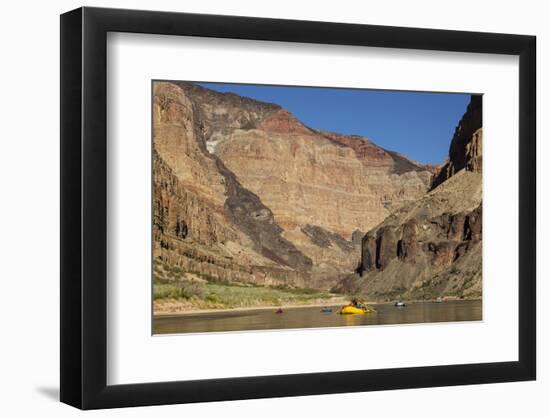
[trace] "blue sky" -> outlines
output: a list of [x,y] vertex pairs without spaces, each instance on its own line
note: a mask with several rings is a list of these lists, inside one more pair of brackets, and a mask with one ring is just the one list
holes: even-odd
[[198,83],[203,86],[221,92],[231,92],[259,100],[278,104],[287,109],[309,127],[346,134],[355,134],[367,137],[377,144],[389,150],[394,150],[421,163],[443,163],[447,157],[449,146],[455,128],[466,109],[470,96],[465,94],[426,93],[371,90],[272,86],[212,83]]

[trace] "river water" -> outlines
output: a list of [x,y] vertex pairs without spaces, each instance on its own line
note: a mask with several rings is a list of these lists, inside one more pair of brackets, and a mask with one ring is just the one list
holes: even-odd
[[395,307],[391,304],[381,304],[375,305],[376,313],[357,315],[338,315],[338,306],[332,306],[332,312],[322,312],[320,307],[310,307],[286,308],[282,314],[275,314],[276,308],[268,309],[211,312],[155,317],[153,321],[153,334],[164,334],[238,331],[247,330],[287,329],[373,325],[448,322],[461,321],[476,321],[482,319],[482,300],[461,300],[438,303],[428,302],[409,303],[406,307]]

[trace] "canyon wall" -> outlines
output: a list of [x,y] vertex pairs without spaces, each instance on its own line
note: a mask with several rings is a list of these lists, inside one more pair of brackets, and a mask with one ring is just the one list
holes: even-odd
[[[204,125],[196,106],[178,86],[170,83],[155,83],[153,103],[153,141],[154,149],[153,172],[153,224],[154,256],[169,264],[182,267],[188,271],[221,279],[270,283],[287,283],[303,285],[311,267],[311,260],[296,249],[294,245],[282,237],[282,229],[275,223],[271,210],[263,204],[257,196],[241,186],[235,177],[218,158],[214,157],[207,151],[203,131]],[[303,274],[298,277],[293,273],[297,269]]]
[[436,174],[432,183],[432,189],[422,197],[399,208],[362,238],[361,261],[357,275],[350,275],[335,286],[334,291],[360,294],[368,299],[381,300],[409,299],[431,299],[442,297],[475,298],[482,295],[482,157],[481,96],[472,96],[470,104],[458,125],[450,145],[449,158]]
[[153,102],[154,168],[154,257],[189,270],[223,279],[294,285],[329,289],[357,267],[361,251],[361,235],[385,219],[392,212],[424,195],[431,184],[434,167],[416,163],[399,154],[381,148],[366,138],[313,130],[278,105],[260,102],[233,94],[216,92],[191,83],[179,82],[155,82]]
[[458,124],[450,144],[449,157],[432,181],[431,190],[448,179],[456,173],[463,169],[474,172],[482,172],[482,95],[473,95],[465,113]]

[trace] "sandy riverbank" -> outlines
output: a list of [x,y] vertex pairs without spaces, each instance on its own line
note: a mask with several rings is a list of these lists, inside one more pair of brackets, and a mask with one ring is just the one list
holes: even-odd
[[[189,308],[176,301],[171,302],[165,301],[162,307],[164,311],[154,311],[153,316],[155,317],[184,315],[201,313],[224,312],[234,312],[255,310],[276,309],[280,308],[287,309],[332,306],[340,306],[349,303],[349,297],[334,297],[329,299],[317,301],[313,303],[299,304],[289,304],[260,306],[252,306],[232,308],[206,309]],[[367,303],[370,304],[377,304],[375,303]]]
[[[313,303],[299,304],[288,304],[260,306],[254,306],[230,308],[212,308],[204,309],[190,308],[186,305],[175,300],[167,301],[163,302],[164,311],[154,311],[152,318],[184,315],[220,312],[237,312],[257,310],[263,310],[276,309],[280,308],[285,309],[308,308],[313,307],[339,307],[349,303],[349,297],[341,296],[343,297],[334,297],[329,299],[317,301]],[[481,298],[470,298],[462,300],[457,297],[446,297],[440,301],[458,301],[481,300]],[[434,303],[440,300],[404,300],[406,304],[421,303]],[[364,303],[368,305],[393,304],[393,301],[365,301]]]

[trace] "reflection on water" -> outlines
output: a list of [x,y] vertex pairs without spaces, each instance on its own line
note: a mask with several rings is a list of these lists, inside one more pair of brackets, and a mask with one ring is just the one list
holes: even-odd
[[372,314],[354,315],[341,315],[337,313],[339,306],[334,306],[332,312],[321,312],[321,307],[286,308],[283,314],[275,314],[276,308],[257,310],[213,312],[160,317],[153,318],[153,334],[216,332],[243,330],[287,329],[368,325],[443,322],[464,321],[474,321],[482,319],[482,300],[465,300],[463,301],[449,301],[441,303],[426,302],[409,304],[403,308],[394,307],[393,304],[380,304],[375,306],[377,312]]

